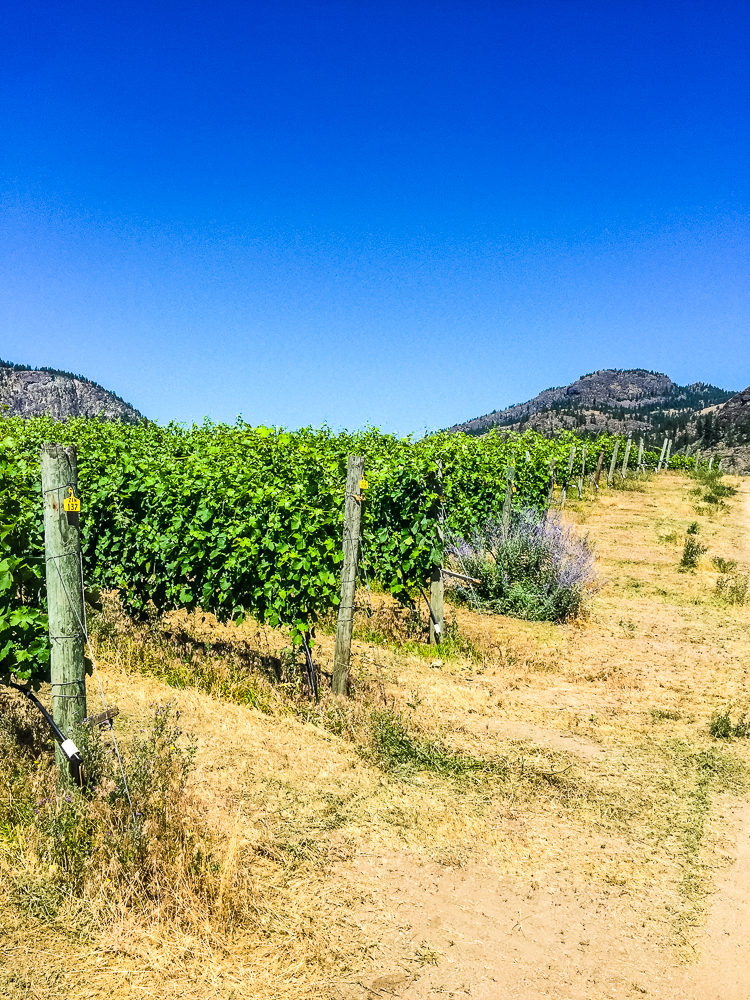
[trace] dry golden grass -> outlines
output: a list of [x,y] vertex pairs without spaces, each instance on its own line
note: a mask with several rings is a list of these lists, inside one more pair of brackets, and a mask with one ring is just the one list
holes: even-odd
[[[605,583],[585,621],[562,626],[454,611],[463,644],[438,657],[409,645],[411,627],[383,596],[375,595],[376,616],[356,623],[360,637],[378,629],[390,643],[354,642],[356,699],[343,707],[328,696],[317,710],[302,700],[283,636],[252,625],[219,626],[206,616],[173,615],[161,644],[119,630],[100,643],[107,694],[123,710],[117,725],[126,748],[154,702],[175,698],[199,748],[191,792],[218,861],[214,907],[179,925],[123,909],[110,925],[87,932],[33,920],[13,906],[0,908],[1,994],[10,997],[168,997],[349,998],[448,989],[438,920],[461,896],[439,889],[450,876],[472,893],[463,909],[481,905],[481,885],[503,885],[509,900],[486,903],[496,923],[531,893],[553,900],[573,898],[590,925],[614,911],[634,948],[671,954],[674,965],[694,954],[709,891],[732,846],[719,811],[746,794],[750,753],[742,741],[720,746],[708,734],[710,714],[731,704],[737,712],[750,709],[750,607],[725,606],[715,599],[711,554],[750,564],[747,480],[726,513],[696,515],[687,478],[669,473],[636,491],[603,492],[594,505],[571,504],[566,516],[591,535]],[[438,740],[443,752],[506,763],[506,772],[448,775],[424,769],[394,770],[378,764],[370,740],[370,705],[394,709],[417,739]],[[694,520],[709,551],[693,574],[678,571],[685,529]],[[461,972],[478,996],[506,996],[481,990],[480,958]],[[331,668],[333,638],[321,634],[315,651],[324,673]],[[533,996],[559,995],[563,971],[548,976]],[[598,962],[619,968],[597,936]],[[629,995],[618,979],[608,996]],[[228,925],[229,902],[243,917]]]

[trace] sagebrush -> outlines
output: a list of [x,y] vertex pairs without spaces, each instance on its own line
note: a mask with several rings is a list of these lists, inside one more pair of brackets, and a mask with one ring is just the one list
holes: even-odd
[[565,525],[558,514],[527,508],[512,512],[507,528],[500,522],[491,518],[468,540],[458,540],[449,550],[462,572],[478,580],[477,584],[458,583],[451,591],[462,602],[478,605],[488,610],[527,619],[562,622],[585,613],[588,598],[597,586],[593,549],[587,538],[577,535],[573,528]]

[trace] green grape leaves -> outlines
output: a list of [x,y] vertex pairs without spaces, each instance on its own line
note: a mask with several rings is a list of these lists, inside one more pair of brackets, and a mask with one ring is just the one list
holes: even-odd
[[[513,505],[544,507],[549,491],[551,462],[562,478],[571,446],[577,445],[573,477],[581,472],[581,441],[566,431],[550,440],[530,430],[522,434],[494,431],[480,438],[441,433],[416,441],[384,434],[372,428],[353,434],[306,428],[293,432],[245,425],[128,425],[81,419],[57,423],[47,418],[0,418],[0,655],[0,677],[43,675],[48,661],[40,558],[43,553],[39,450],[44,440],[77,445],[84,568],[87,585],[119,589],[132,613],[198,606],[224,619],[249,613],[271,625],[288,627],[296,640],[338,604],[347,455],[364,454],[367,485],[363,487],[362,554],[370,574],[403,603],[412,602],[442,556],[438,520],[442,509],[450,532],[466,536],[489,516],[500,517],[505,497],[507,467],[515,466]],[[608,463],[617,438],[604,435],[588,444],[587,468],[592,470],[601,447]]]

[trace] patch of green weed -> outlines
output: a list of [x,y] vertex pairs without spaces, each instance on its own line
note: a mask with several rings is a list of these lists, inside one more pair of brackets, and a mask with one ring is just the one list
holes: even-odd
[[731,574],[737,567],[737,561],[733,559],[727,559],[720,556],[713,556],[711,561],[715,569],[722,574]]
[[712,716],[709,725],[709,731],[712,737],[719,739],[745,738],[750,736],[750,721],[746,720],[745,712],[738,717],[736,722],[732,721],[730,708],[726,708],[723,712],[715,712]]
[[653,723],[666,720],[673,721],[677,721],[681,719],[681,715],[679,711],[671,709],[653,708],[649,710]]
[[509,770],[507,762],[500,760],[491,761],[454,751],[438,739],[410,731],[397,713],[388,709],[374,709],[371,716],[369,755],[380,767],[387,771],[409,775],[424,770],[443,777],[462,779],[484,775],[507,776]]

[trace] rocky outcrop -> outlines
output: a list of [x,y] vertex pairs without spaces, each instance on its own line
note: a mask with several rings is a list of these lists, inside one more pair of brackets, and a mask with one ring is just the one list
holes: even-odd
[[722,468],[744,474],[750,474],[750,387],[735,395],[714,411],[714,432],[716,439],[711,451],[722,458]]
[[716,411],[715,418],[717,424],[720,428],[723,436],[735,436],[741,440],[750,442],[750,386],[741,392],[733,396]]
[[103,419],[136,422],[143,418],[139,412],[112,393],[93,382],[67,373],[26,369],[0,362],[0,409],[5,415],[27,417],[45,415],[61,420],[71,417],[98,417]]

